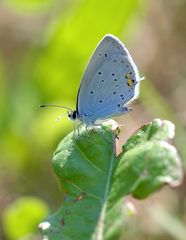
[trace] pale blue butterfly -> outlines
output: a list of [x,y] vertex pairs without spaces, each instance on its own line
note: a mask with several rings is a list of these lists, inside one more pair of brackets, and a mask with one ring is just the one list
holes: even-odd
[[[75,112],[65,106],[68,110],[68,117],[72,120],[79,120],[87,126],[94,125],[98,125],[97,122],[98,121],[121,115],[127,113],[131,110],[128,106],[129,102],[137,97],[139,93],[140,77],[136,66],[132,59],[132,58],[124,44],[116,37],[108,33],[100,42],[94,52],[86,69],[78,91],[76,106]],[[40,107],[51,106],[55,106],[57,105],[43,105]],[[63,106],[56,106],[59,107],[63,107]]]

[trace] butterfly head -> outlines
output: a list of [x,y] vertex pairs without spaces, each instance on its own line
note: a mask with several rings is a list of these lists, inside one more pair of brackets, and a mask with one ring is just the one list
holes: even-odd
[[78,116],[77,117],[77,112],[75,109],[74,111],[71,109],[65,106],[63,106],[52,104],[42,104],[44,105],[40,105],[40,107],[54,107],[63,108],[67,109],[67,114],[69,118],[73,121],[75,121],[76,120]]
[[75,121],[77,118],[77,111],[76,110],[72,111],[69,111],[71,112],[67,111],[68,113],[68,117],[73,121]]

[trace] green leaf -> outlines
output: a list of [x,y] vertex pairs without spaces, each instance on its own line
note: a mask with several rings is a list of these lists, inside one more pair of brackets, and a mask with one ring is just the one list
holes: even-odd
[[174,136],[174,126],[171,122],[167,121],[163,121],[159,119],[156,119],[150,124],[145,125],[131,136],[123,147],[123,153],[119,156],[120,160],[119,159],[118,165],[113,178],[113,184],[112,189],[110,195],[110,201],[112,204],[124,195],[131,194],[137,198],[143,199],[166,183],[168,184],[175,185],[179,184],[180,180],[182,177],[182,172],[180,166],[180,160],[176,150],[173,146],[168,143]]
[[[54,154],[53,160],[52,161],[53,167],[59,179],[62,191],[66,193],[66,197],[62,207],[58,212],[47,220],[50,227],[45,230],[43,234],[47,234],[48,238],[57,240],[60,239],[90,239],[91,236],[95,229],[102,209],[109,193],[111,177],[116,163],[116,158],[114,149],[115,137],[115,132],[109,127],[105,126],[101,129],[99,128],[93,129],[88,132],[88,137],[85,128],[81,129],[80,136],[76,137],[72,135],[74,133],[69,134],[66,138],[62,140]],[[46,222],[40,225],[42,230],[47,224]],[[116,130],[116,125],[112,123],[112,128]]]
[[[174,136],[174,125],[168,121],[154,120],[153,122],[144,126],[132,135],[124,145],[122,153],[117,158],[115,151],[115,141],[117,126],[113,121],[106,125],[102,125],[102,128],[94,128],[86,132],[85,128],[81,129],[79,137],[75,136],[71,133],[66,138],[62,140],[54,154],[52,164],[59,181],[62,190],[66,195],[64,202],[58,212],[50,217],[44,222],[40,224],[40,228],[46,239],[87,239],[104,239],[111,239],[119,233],[120,226],[127,214],[121,215],[115,213],[118,212],[123,213],[122,208],[126,214],[127,206],[122,201],[123,197],[131,194],[135,197],[142,199],[159,189],[165,184],[169,184],[174,187],[179,184],[182,177],[182,173],[180,165],[180,161],[175,148],[167,142]],[[115,225],[111,224],[114,220]]]

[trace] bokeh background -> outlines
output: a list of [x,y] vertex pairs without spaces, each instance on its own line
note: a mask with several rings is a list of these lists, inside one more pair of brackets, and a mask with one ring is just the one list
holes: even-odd
[[[74,109],[79,84],[88,61],[94,49],[102,37],[107,33],[111,33],[119,37],[126,45],[139,69],[141,76],[145,76],[145,81],[142,81],[140,98],[132,104],[133,112],[127,115],[116,119],[122,125],[121,142],[125,141],[136,129],[155,118],[170,119],[176,126],[176,136],[173,143],[177,148],[185,169],[186,163],[186,103],[185,99],[186,91],[186,30],[185,26],[186,0],[150,0],[26,0],[1,0],[0,5],[0,220],[0,239],[4,240],[27,239],[40,239],[37,229],[37,224],[49,214],[56,211],[63,199],[51,166],[52,155],[59,141],[69,132],[73,129],[73,123],[65,116],[59,121],[54,121],[65,112],[55,108],[39,109],[38,106],[43,103],[52,103],[65,105]],[[155,240],[186,239],[186,196],[185,179],[182,185],[176,189],[164,188],[145,201],[132,200],[138,214],[127,221],[128,227],[122,239]]]

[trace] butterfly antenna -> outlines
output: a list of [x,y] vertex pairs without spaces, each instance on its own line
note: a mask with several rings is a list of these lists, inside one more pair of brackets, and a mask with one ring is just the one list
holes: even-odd
[[73,110],[65,106],[58,105],[52,104],[45,104],[38,106],[43,108],[44,107],[51,107],[64,108],[73,112]]

